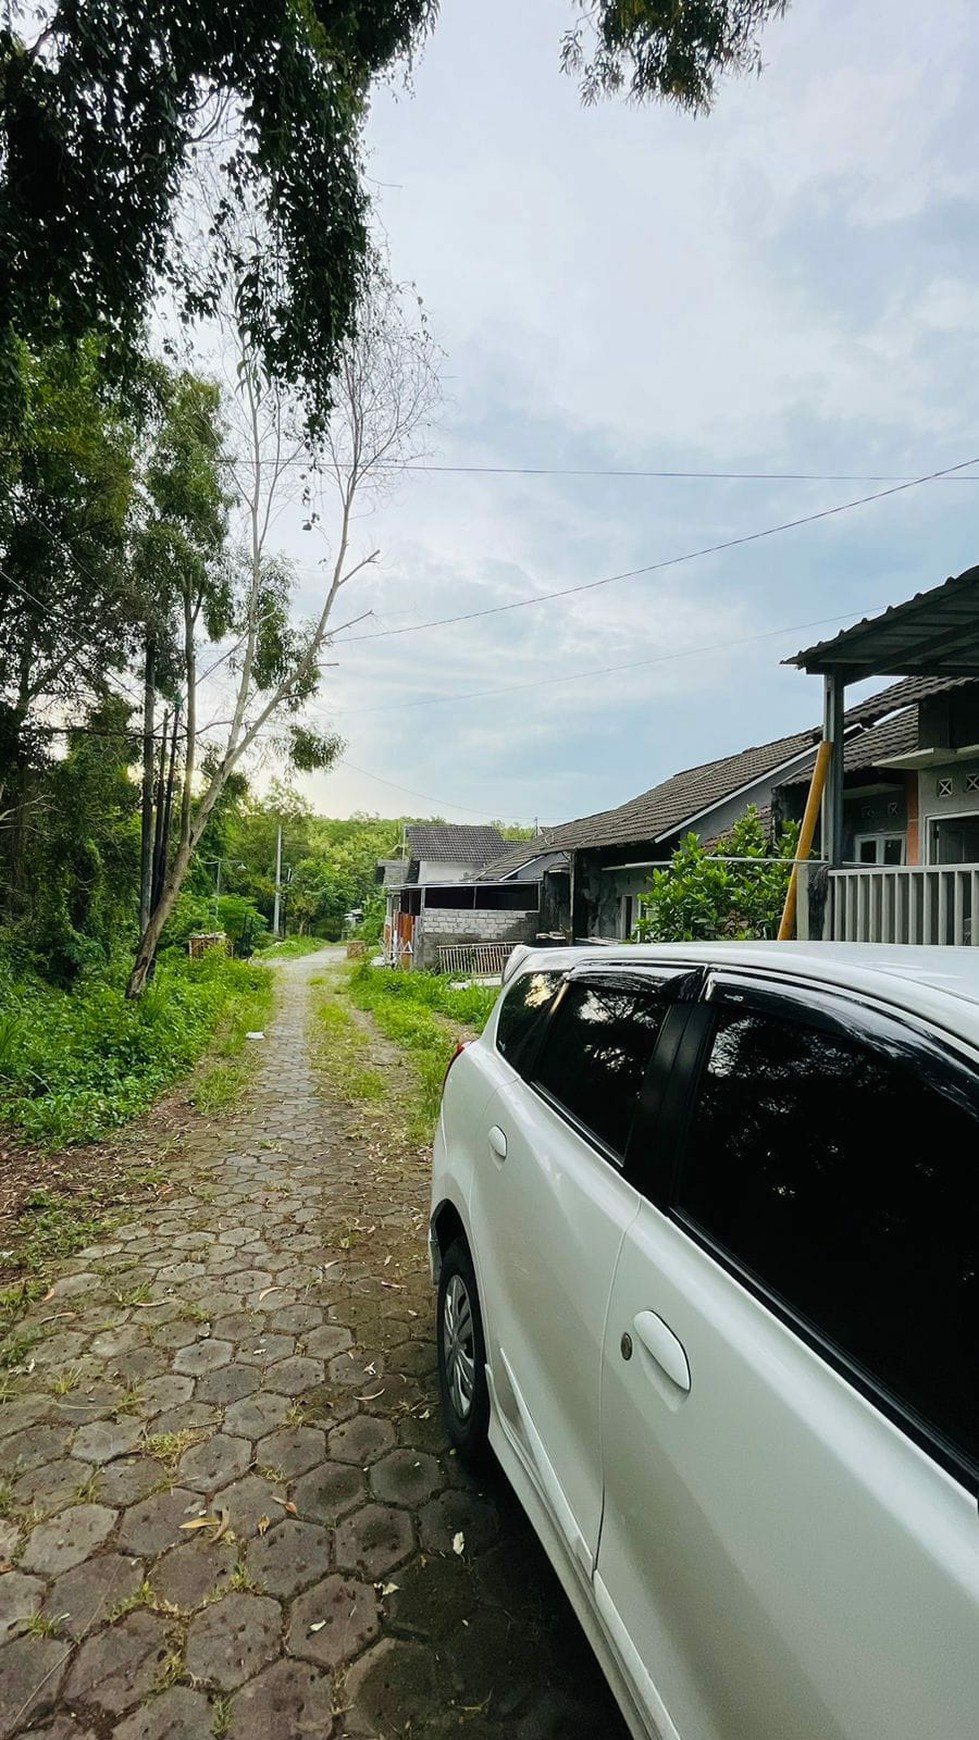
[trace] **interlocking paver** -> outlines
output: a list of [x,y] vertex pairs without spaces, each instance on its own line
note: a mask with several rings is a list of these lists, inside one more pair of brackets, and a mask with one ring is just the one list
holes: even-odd
[[278,1655],[282,1616],[278,1603],[272,1599],[234,1592],[209,1606],[192,1620],[188,1631],[185,1658],[187,1670],[194,1679],[212,1683],[225,1692],[239,1687]]
[[[260,1051],[255,1085],[224,1127],[201,1127],[169,1169],[174,1190],[51,1277],[66,1317],[52,1322],[50,1300],[30,1307],[24,1321],[37,1332],[37,1371],[0,1410],[0,1472],[12,1489],[13,1512],[0,1525],[0,1611],[0,1739],[35,1740],[214,1740],[371,1740],[406,1730],[440,1740],[462,1730],[474,1740],[624,1740],[624,1732],[536,1540],[490,1471],[477,1482],[445,1445],[437,1404],[424,1233],[427,1205],[426,1164],[400,1152],[393,1170],[354,1112],[321,1100],[304,1040],[304,984],[316,962],[282,966],[283,1006]],[[60,1628],[53,1637],[17,1632],[32,1611]],[[350,1225],[373,1228],[370,1240],[343,1248]],[[333,1674],[343,1710],[333,1717]]]
[[205,1339],[178,1350],[173,1361],[173,1371],[196,1377],[215,1370],[228,1364],[233,1354],[233,1345],[229,1342],[213,1339]]
[[27,1571],[50,1577],[81,1563],[107,1539],[116,1523],[116,1512],[100,1505],[80,1505],[61,1512],[57,1517],[34,1528],[29,1535],[21,1560],[22,1567]]
[[284,1598],[290,1597],[324,1576],[331,1566],[331,1536],[328,1530],[320,1526],[289,1519],[278,1524],[249,1548],[248,1568],[265,1591]]
[[333,1705],[331,1681],[328,1674],[308,1664],[282,1659],[266,1670],[237,1693],[232,1700],[228,1740],[311,1740],[328,1740],[333,1730]]
[[371,1586],[354,1578],[334,1574],[313,1587],[292,1604],[286,1645],[292,1655],[315,1662],[324,1667],[333,1668],[357,1654],[376,1637],[380,1623],[377,1596]]
[[96,1709],[108,1715],[119,1716],[148,1695],[156,1682],[166,1651],[167,1619],[144,1609],[137,1609],[82,1643],[69,1672],[65,1685],[66,1698],[88,1709]]

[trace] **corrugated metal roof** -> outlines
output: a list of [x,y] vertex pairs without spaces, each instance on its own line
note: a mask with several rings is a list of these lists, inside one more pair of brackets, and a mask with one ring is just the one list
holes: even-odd
[[784,662],[816,673],[836,671],[854,681],[873,675],[979,675],[979,565],[886,611],[874,618],[867,618],[829,640],[816,644]]

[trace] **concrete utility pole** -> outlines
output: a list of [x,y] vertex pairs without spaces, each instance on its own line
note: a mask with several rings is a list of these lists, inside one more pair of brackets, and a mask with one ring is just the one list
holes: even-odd
[[277,833],[277,843],[273,927],[273,935],[276,939],[279,935],[280,913],[281,866],[282,854],[282,827],[279,823]]

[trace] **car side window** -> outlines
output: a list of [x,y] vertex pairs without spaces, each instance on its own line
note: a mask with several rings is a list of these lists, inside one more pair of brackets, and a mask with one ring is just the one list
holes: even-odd
[[534,1081],[620,1159],[625,1153],[642,1081],[668,1008],[660,987],[627,981],[620,985],[571,980],[550,1024],[536,1068]]
[[510,1065],[525,1074],[524,1065],[532,1056],[552,1002],[565,977],[563,972],[528,972],[519,977],[505,995],[498,1017],[496,1033],[496,1046]]
[[975,1464],[979,1462],[979,1096],[965,1069],[945,1063],[937,1049],[887,1025],[879,1044],[778,1015],[721,1008],[680,1173],[677,1196],[678,1216],[703,1231],[884,1389]]

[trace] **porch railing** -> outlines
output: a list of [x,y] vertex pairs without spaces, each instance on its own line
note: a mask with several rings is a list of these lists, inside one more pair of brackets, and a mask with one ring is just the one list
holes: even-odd
[[820,921],[818,911],[819,897],[811,901],[809,892],[818,889],[812,865],[800,866],[799,935],[829,940],[855,942],[979,946],[979,864],[956,865],[846,868],[834,869],[826,874],[825,903]]
[[469,977],[500,977],[515,945],[511,943],[496,943],[447,945],[438,947],[438,969],[440,973]]

